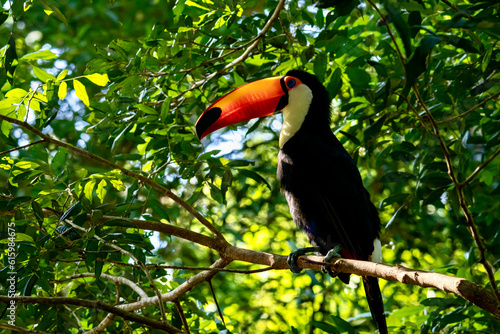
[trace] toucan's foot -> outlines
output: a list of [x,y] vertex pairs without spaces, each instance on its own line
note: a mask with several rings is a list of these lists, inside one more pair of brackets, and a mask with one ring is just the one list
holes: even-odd
[[309,247],[305,248],[301,248],[296,250],[289,254],[288,259],[287,257],[287,262],[289,266],[291,271],[296,274],[301,272],[303,270],[297,264],[298,257],[312,252],[318,252],[320,251],[319,247]]
[[[324,258],[323,262],[330,262],[331,259],[336,258],[341,258],[341,256],[339,253],[342,247],[339,245],[337,245],[329,251],[328,252]],[[324,273],[328,273],[332,278],[337,277],[339,273],[336,272],[332,270],[330,266],[327,266],[323,265],[321,269]]]

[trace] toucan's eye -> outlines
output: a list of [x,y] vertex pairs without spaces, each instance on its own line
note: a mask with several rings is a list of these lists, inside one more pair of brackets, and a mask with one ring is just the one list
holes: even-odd
[[288,88],[292,88],[295,87],[296,83],[297,82],[293,79],[289,79],[291,80],[288,80],[286,84]]

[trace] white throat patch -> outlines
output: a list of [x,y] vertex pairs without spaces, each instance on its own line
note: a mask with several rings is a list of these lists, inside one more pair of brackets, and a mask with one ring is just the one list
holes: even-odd
[[381,243],[379,239],[377,238],[375,239],[374,240],[374,250],[370,257],[370,260],[373,262],[382,263],[382,254]]
[[281,149],[285,144],[300,128],[309,109],[313,96],[311,89],[304,84],[300,84],[300,85],[290,90],[288,104],[282,111],[283,117],[283,122],[282,129],[280,133],[279,145]]

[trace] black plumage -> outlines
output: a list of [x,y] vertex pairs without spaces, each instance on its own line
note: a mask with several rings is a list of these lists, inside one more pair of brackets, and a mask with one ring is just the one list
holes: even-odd
[[[374,240],[380,236],[380,221],[377,210],[370,200],[369,195],[362,182],[360,174],[353,160],[330,129],[330,99],[327,91],[316,77],[306,72],[294,70],[286,74],[298,78],[313,91],[313,98],[308,112],[299,130],[284,144],[279,153],[277,175],[281,182],[281,188],[287,200],[293,218],[298,227],[303,229],[313,245],[319,247],[323,255],[339,244],[342,248],[340,253],[343,257],[361,260],[369,260],[374,250]],[[384,331],[385,323],[382,298],[376,277],[364,277],[363,280],[372,313],[379,326],[380,332]],[[349,274],[339,274],[343,282],[348,283]]]
[[[324,86],[315,76],[303,71],[292,70],[286,76],[269,78],[249,83],[218,99],[199,118],[196,125],[197,133],[200,139],[222,127],[258,117],[264,117],[280,111],[284,113],[284,122],[280,137],[280,148],[277,175],[281,182],[281,188],[288,202],[291,214],[296,224],[305,231],[312,244],[318,247],[321,253],[325,255],[337,246],[341,246],[340,256],[361,260],[378,260],[371,258],[375,248],[374,241],[379,239],[380,223],[377,211],[363,185],[359,171],[352,159],[332,132],[330,126],[330,106],[331,100]],[[383,302],[377,279],[372,277],[362,277],[370,309],[381,333],[387,333]],[[295,272],[300,271],[293,262],[294,256],[290,256],[290,268]],[[349,274],[339,274],[340,279],[347,284],[349,278]],[[377,251],[380,256],[380,242],[377,242]]]

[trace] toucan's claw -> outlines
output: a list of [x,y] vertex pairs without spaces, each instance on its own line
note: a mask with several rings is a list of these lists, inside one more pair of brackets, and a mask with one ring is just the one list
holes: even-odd
[[[324,258],[323,262],[327,263],[334,258],[341,258],[341,256],[339,253],[342,247],[339,245],[337,245],[329,251],[328,252]],[[321,269],[324,273],[328,273],[332,278],[336,277],[340,274],[332,270],[330,266],[323,265]]]
[[319,247],[309,247],[305,248],[301,248],[296,250],[289,254],[288,259],[287,257],[287,262],[292,272],[297,274],[301,272],[303,270],[297,265],[298,257],[306,254],[312,252],[318,252],[320,251]]

